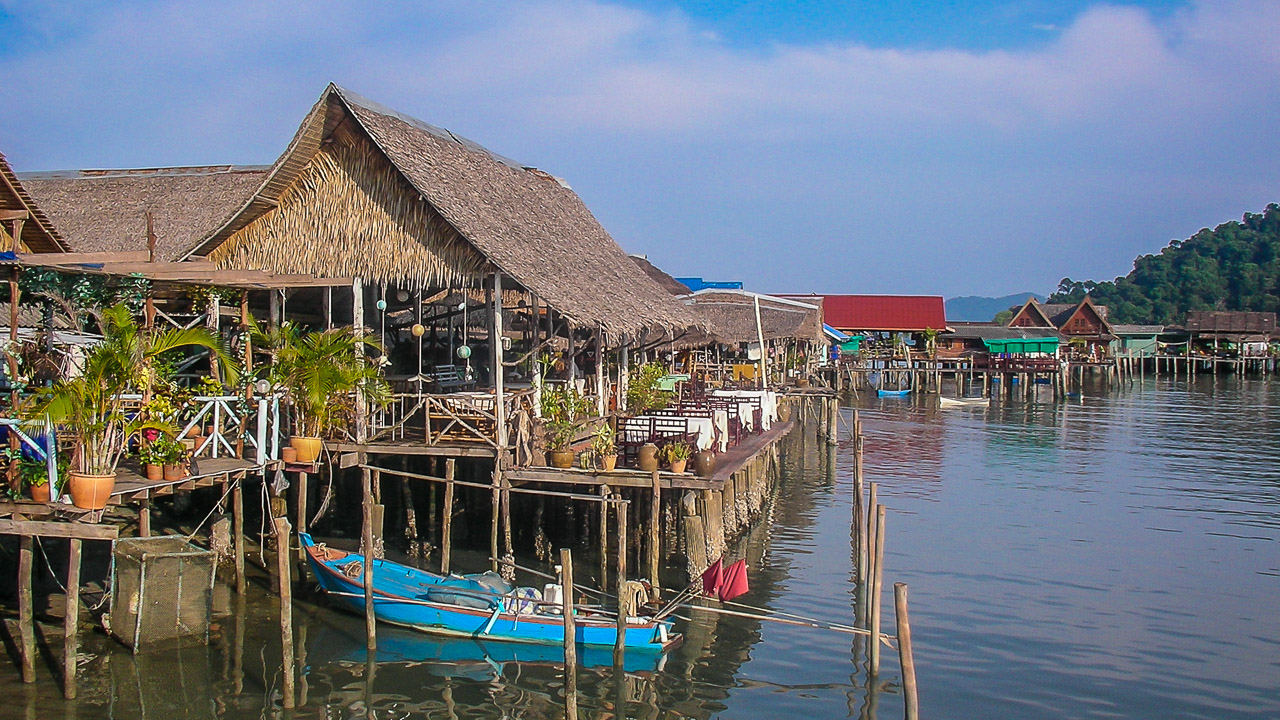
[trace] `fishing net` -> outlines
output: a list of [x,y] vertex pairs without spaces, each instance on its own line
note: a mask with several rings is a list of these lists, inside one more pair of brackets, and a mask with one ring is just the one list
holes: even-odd
[[135,652],[145,649],[172,646],[188,642],[207,642],[210,622],[212,591],[216,566],[216,553],[197,547],[181,536],[119,539],[115,542],[113,552],[113,574],[110,627],[112,634]]

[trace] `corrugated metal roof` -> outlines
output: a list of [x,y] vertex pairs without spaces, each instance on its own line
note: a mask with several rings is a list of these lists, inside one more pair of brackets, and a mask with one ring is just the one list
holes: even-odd
[[876,331],[919,332],[929,329],[941,330],[946,328],[944,301],[941,296],[874,295],[782,295],[790,298],[812,302],[822,301],[825,324],[844,331]]

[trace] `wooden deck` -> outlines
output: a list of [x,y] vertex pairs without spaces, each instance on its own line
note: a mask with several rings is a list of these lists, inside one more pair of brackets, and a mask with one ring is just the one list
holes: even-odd
[[[703,479],[690,473],[677,474],[666,471],[659,471],[659,481],[663,489],[720,490],[732,475],[748,463],[760,452],[792,430],[793,422],[775,422],[768,432],[750,436],[738,445],[717,456],[717,466],[714,475]],[[611,487],[652,488],[652,473],[634,469],[617,469],[613,471],[573,469],[538,468],[512,468],[504,474],[515,485],[531,482],[539,482],[598,487],[604,485]]]
[[423,440],[414,438],[393,441],[357,443],[328,443],[330,451],[337,453],[357,453],[395,455],[461,457],[492,458],[496,457],[496,450],[489,446],[477,443],[441,443],[434,445],[428,445]]

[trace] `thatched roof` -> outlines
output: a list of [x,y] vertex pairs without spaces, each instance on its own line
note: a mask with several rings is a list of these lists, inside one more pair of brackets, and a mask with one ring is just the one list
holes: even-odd
[[[704,332],[691,332],[682,337],[679,344],[686,347],[705,345],[711,343],[733,344],[757,341],[758,337],[753,293],[709,290],[685,296],[684,300],[710,329]],[[815,343],[823,342],[822,312],[819,306],[760,294],[760,327],[765,340],[786,339],[806,340]]]
[[238,208],[259,185],[266,172],[265,166],[220,166],[109,170],[92,170],[24,173],[19,176],[36,200],[43,206],[66,237],[70,248],[77,252],[110,252],[147,250],[145,213],[151,211],[157,242],[157,260],[174,260],[181,256]]
[[[4,155],[0,152],[0,211],[26,211],[28,217],[22,222],[21,243],[29,251],[38,253],[51,252],[62,252],[68,249],[67,245],[44,211],[30,195],[29,190],[13,171]],[[7,239],[12,230],[12,221],[3,223],[2,231]]]
[[1186,321],[1186,329],[1192,332],[1209,335],[1260,335],[1271,336],[1276,334],[1277,324],[1276,313],[1264,312],[1234,311],[1188,311]]
[[642,271],[669,293],[675,296],[687,295],[692,292],[690,288],[653,264],[645,257],[641,255],[631,255],[630,257]]
[[[410,286],[474,284],[483,273],[496,269],[579,325],[599,327],[613,334],[637,334],[649,327],[683,328],[697,323],[690,313],[632,263],[570,188],[552,176],[502,158],[469,141],[330,85],[306,118],[292,142],[256,191],[233,217],[194,246],[191,255],[205,256],[225,267],[251,267],[281,272],[352,276]],[[325,198],[338,205],[341,216],[317,207]]]

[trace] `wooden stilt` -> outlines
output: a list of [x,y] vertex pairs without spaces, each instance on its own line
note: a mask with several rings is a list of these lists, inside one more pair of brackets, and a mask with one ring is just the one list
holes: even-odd
[[[600,590],[604,591],[608,589],[608,555],[609,539],[608,534],[609,502],[600,502],[599,531],[600,547],[599,551],[600,563]],[[611,491],[608,485],[601,485],[599,491],[601,498],[609,498]]]
[[622,664],[625,651],[627,619],[628,614],[633,612],[626,601],[627,593],[624,592],[627,576],[627,503],[618,501],[615,505],[617,528],[616,586],[618,598],[617,631],[614,653],[614,662],[616,666]]
[[659,471],[654,470],[651,475],[652,490],[651,494],[647,545],[649,578],[655,595],[660,587],[659,577],[661,524],[661,484]]
[[455,458],[448,458],[445,462],[445,487],[441,526],[441,574],[448,574],[450,569],[451,540],[454,497]]
[[497,458],[495,458],[492,474],[490,546],[491,570],[498,571],[500,567],[499,562],[499,536],[501,505],[501,491],[502,475]]
[[576,670],[577,661],[576,644],[576,633],[574,613],[574,592],[572,559],[571,550],[563,547],[560,551],[560,563],[562,594],[563,642],[565,674],[565,698],[566,720],[577,720],[577,693]]
[[244,521],[243,496],[243,479],[234,479],[232,491],[232,544],[233,548],[235,577],[235,588],[237,595],[244,596],[246,591],[245,551],[243,525]]
[[75,699],[77,692],[76,680],[79,639],[78,634],[79,630],[80,580],[82,540],[73,537],[69,542],[69,547],[64,624],[64,650],[63,654],[64,668],[64,699]]
[[[367,650],[376,650],[376,628],[373,593],[373,549],[374,545],[373,534],[373,504],[371,473],[368,467],[361,468],[363,492],[362,552],[364,556],[363,579],[365,606],[365,618]],[[365,453],[360,453],[359,462],[364,466],[366,461]]]
[[875,550],[874,576],[871,587],[871,620],[869,628],[872,632],[870,651],[870,666],[869,671],[872,676],[878,676],[880,660],[880,644],[883,569],[884,543],[886,512],[884,505],[876,506]]
[[277,570],[279,574],[280,626],[282,643],[283,705],[284,709],[292,709],[295,705],[295,683],[296,671],[294,659],[293,625],[292,616],[292,580],[290,552],[291,536],[291,528],[287,517],[278,517],[273,519],[273,523],[277,546]]
[[20,537],[18,583],[19,621],[21,644],[22,679],[24,683],[35,683],[35,644],[32,587],[32,573],[34,557],[32,536],[24,535]]
[[904,704],[904,720],[918,720],[918,695],[910,629],[908,605],[908,587],[906,583],[894,583],[896,634],[898,642]]
[[144,497],[139,500],[139,527],[138,531],[139,537],[150,537],[152,533],[151,530],[151,517],[150,498]]

